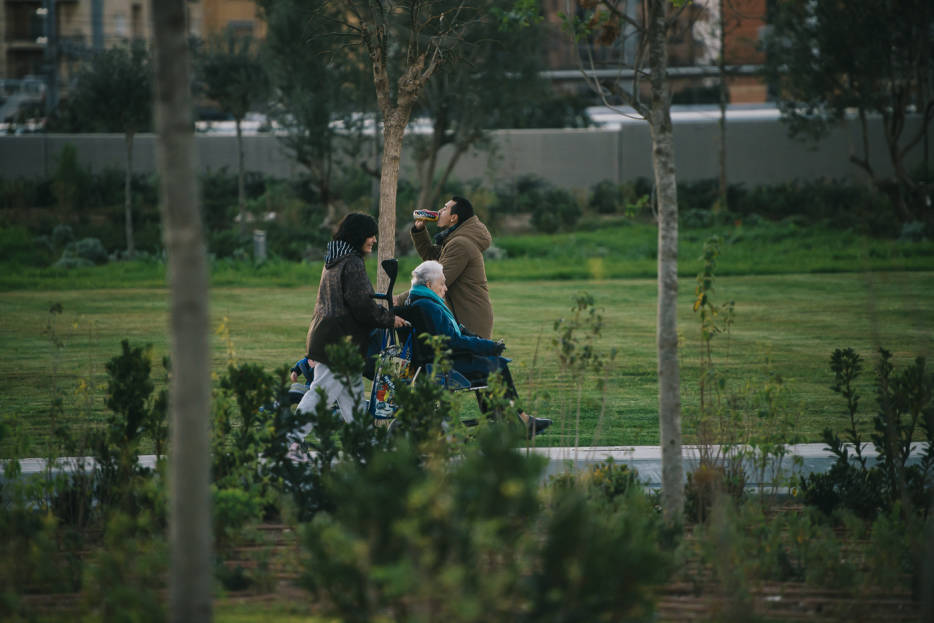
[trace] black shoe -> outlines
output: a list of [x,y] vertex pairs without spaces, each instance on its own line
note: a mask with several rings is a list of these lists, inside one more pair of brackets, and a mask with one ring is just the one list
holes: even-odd
[[527,437],[530,439],[545,431],[552,423],[552,419],[540,418],[529,416],[529,420],[527,424]]

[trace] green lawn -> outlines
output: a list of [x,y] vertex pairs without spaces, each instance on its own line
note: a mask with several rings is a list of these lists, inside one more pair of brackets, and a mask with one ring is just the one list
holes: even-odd
[[[722,260],[717,274],[730,275],[934,270],[934,242],[885,240],[849,231],[784,222],[753,225],[736,224],[698,229],[682,229],[679,238],[679,275],[691,281],[702,267],[699,259],[706,239],[716,234],[722,241]],[[500,259],[486,261],[489,281],[654,278],[656,269],[657,231],[653,224],[610,223],[595,230],[549,235],[495,236]],[[164,263],[154,262],[117,262],[97,267],[69,269],[37,268],[0,264],[0,291],[161,287],[165,282]],[[301,287],[318,284],[321,262],[270,261],[261,266],[228,260],[217,260],[212,263],[212,284],[217,287]],[[400,275],[403,280],[419,260],[410,254],[400,257]],[[376,261],[369,261],[371,276],[376,277]]]
[[[654,332],[656,289],[655,279],[612,279],[604,280],[498,280],[490,283],[496,317],[495,336],[505,338],[522,396],[535,414],[555,418],[555,426],[537,441],[541,445],[557,445],[652,444],[658,441]],[[872,360],[879,345],[894,352],[897,367],[918,355],[931,356],[934,346],[934,271],[729,276],[718,279],[714,293],[718,300],[736,300],[736,321],[732,333],[714,339],[714,358],[728,374],[728,390],[755,392],[777,376],[782,380],[782,405],[804,440],[816,441],[822,427],[841,421],[843,401],[828,389],[832,381],[827,363],[833,348],[852,347]],[[105,363],[118,352],[123,337],[135,344],[152,343],[155,363],[167,353],[167,291],[159,286],[146,288],[21,290],[0,293],[0,414],[17,423],[32,447],[12,448],[9,436],[0,446],[0,455],[36,456],[50,428],[49,406],[56,395],[64,400],[66,418],[73,423],[99,421],[104,414]],[[296,288],[215,286],[211,292],[212,325],[220,330],[213,338],[213,371],[221,375],[229,358],[263,365],[268,371],[293,362],[301,355],[314,300],[314,284]],[[605,318],[601,348],[618,348],[617,360],[607,377],[606,409],[601,418],[601,400],[593,379],[585,379],[579,428],[575,425],[577,400],[568,383],[558,381],[558,366],[551,342],[554,320],[568,313],[576,293],[592,293]],[[682,390],[686,430],[690,432],[697,403],[699,328],[692,306],[694,279],[681,279],[679,327],[682,338]],[[862,405],[868,419],[873,407],[871,385],[865,384]],[[56,349],[48,332],[49,320],[64,346]],[[53,303],[61,303],[64,313],[53,316],[47,312]],[[465,409],[474,409],[470,396],[462,396]]]

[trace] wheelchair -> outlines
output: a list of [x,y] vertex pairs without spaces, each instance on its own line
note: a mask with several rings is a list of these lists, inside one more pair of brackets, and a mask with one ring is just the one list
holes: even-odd
[[[435,351],[418,336],[427,333],[428,322],[423,318],[423,312],[416,307],[395,307],[393,297],[393,290],[398,273],[398,259],[391,258],[382,261],[381,266],[390,279],[385,293],[375,293],[371,295],[374,299],[386,301],[390,311],[406,320],[409,326],[398,329],[376,329],[371,333],[364,371],[364,377],[372,382],[364,408],[377,425],[387,427],[391,432],[395,426],[398,407],[395,401],[396,382],[415,383],[421,378],[427,378],[452,392],[467,391],[476,392],[478,407],[492,419],[497,411],[487,406],[486,399],[482,392],[489,389],[489,371],[466,374],[453,368],[442,371],[435,369]],[[289,402],[296,406],[308,389],[311,379],[308,371],[300,368],[300,360],[293,369],[305,374],[307,383],[293,383],[289,391]],[[476,426],[480,421],[468,418],[461,421],[465,426]]]
[[[398,272],[398,261],[394,258],[382,261],[382,267],[389,277],[387,292],[374,294],[374,298],[387,301],[391,311],[407,321],[409,326],[398,329],[379,329],[375,331],[378,346],[367,358],[372,361],[372,384],[367,405],[367,411],[379,425],[388,426],[392,431],[398,406],[394,402],[395,382],[414,383],[421,378],[427,378],[452,392],[468,391],[479,392],[489,389],[489,372],[466,374],[453,368],[443,371],[435,369],[435,351],[418,336],[427,333],[428,322],[424,319],[422,311],[416,307],[394,307],[392,291]],[[476,419],[464,419],[463,424],[473,426],[479,423]],[[482,394],[478,392],[478,406],[483,402]]]

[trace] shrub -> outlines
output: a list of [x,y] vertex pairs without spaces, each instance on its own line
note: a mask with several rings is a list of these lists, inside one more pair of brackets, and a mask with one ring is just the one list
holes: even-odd
[[80,258],[88,260],[96,264],[102,264],[108,262],[108,256],[106,251],[98,238],[84,238],[74,242],[73,251],[74,255]]
[[589,203],[589,207],[599,213],[604,214],[612,214],[618,211],[619,207],[623,204],[622,189],[616,184],[608,180],[604,180],[595,184],[592,189]]
[[67,143],[62,149],[58,157],[56,167],[54,172],[52,185],[57,207],[61,214],[69,214],[86,207],[85,201],[87,193],[88,175],[78,162],[76,149],[73,144]]
[[511,214],[528,213],[536,211],[544,199],[544,194],[550,185],[546,180],[534,175],[524,175],[512,181],[497,189],[497,197],[491,208],[491,215],[495,220],[500,215]]
[[483,425],[459,461],[434,460],[405,440],[394,451],[377,454],[371,463],[338,468],[327,486],[342,495],[340,506],[331,514],[320,514],[304,531],[301,539],[306,550],[304,584],[344,621],[369,621],[376,612],[387,612],[396,621],[422,620],[425,616],[450,621],[526,621],[619,620],[628,616],[646,616],[651,609],[651,587],[667,578],[666,556],[658,549],[656,516],[637,486],[615,496],[617,504],[594,503],[576,487],[555,487],[547,507],[541,506],[538,493],[544,459],[514,452],[515,437]]
[[571,229],[579,219],[582,212],[573,195],[564,189],[551,188],[546,191],[532,213],[532,224],[539,231],[546,233],[554,233],[560,229]]
[[110,259],[101,241],[95,238],[84,238],[77,241],[70,243],[66,246],[60,259],[56,262],[55,266],[62,268],[69,268],[89,266],[105,263]]
[[103,430],[95,431],[93,437],[94,458],[97,462],[98,478],[95,493],[102,505],[118,507],[135,516],[141,509],[153,509],[155,500],[150,496],[159,494],[148,490],[140,484],[150,473],[138,463],[139,448],[144,436],[149,436],[157,448],[165,448],[166,423],[166,399],[163,394],[153,398],[154,384],[151,378],[150,345],[131,347],[128,340],[121,340],[121,354],[112,358],[106,365],[108,377],[106,405],[111,411],[106,420]]
[[87,566],[83,582],[82,603],[94,620],[105,621],[132,621],[138,623],[165,621],[163,592],[168,566],[167,549],[159,526],[154,526],[146,516],[137,518],[119,513],[113,516],[107,524],[104,536],[104,546],[96,551]]
[[[238,195],[238,181],[236,172],[231,172],[224,166],[220,170],[206,172],[200,176],[202,215],[204,225],[207,230],[219,230],[231,227],[234,223],[233,219],[237,213]],[[258,172],[246,171],[245,175],[244,184],[245,195],[248,200],[262,196],[266,189],[267,182],[265,176]]]
[[[801,489],[806,502],[829,514],[838,508],[850,509],[862,518],[871,519],[881,512],[887,512],[898,502],[906,512],[926,512],[932,495],[931,475],[934,470],[934,416],[934,375],[927,371],[924,358],[920,357],[903,371],[897,373],[891,363],[891,353],[880,347],[880,359],[876,369],[876,395],[878,410],[873,419],[874,431],[870,438],[878,453],[878,464],[870,466],[862,455],[863,443],[859,431],[857,411],[859,397],[854,388],[854,382],[862,370],[861,357],[850,349],[835,351],[830,359],[836,382],[832,388],[847,399],[848,417],[847,440],[827,428],[822,432],[822,438],[837,459],[828,473],[807,475],[801,479]],[[920,462],[913,465],[908,464],[912,444],[917,432],[922,432],[927,443]],[[854,455],[850,454],[846,441],[853,447]]]

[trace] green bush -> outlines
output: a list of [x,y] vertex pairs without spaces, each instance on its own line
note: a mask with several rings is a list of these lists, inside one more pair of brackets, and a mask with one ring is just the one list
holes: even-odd
[[651,616],[652,588],[667,577],[666,557],[658,547],[658,517],[637,486],[615,496],[616,504],[596,503],[575,486],[555,487],[546,506],[538,497],[544,463],[542,458],[515,452],[515,437],[483,425],[458,461],[434,460],[405,440],[394,451],[377,454],[371,463],[337,468],[327,486],[343,496],[334,513],[319,514],[301,535],[306,552],[304,584],[344,621],[364,621],[383,611],[397,621],[423,620],[425,616],[452,621],[563,621],[608,620]]
[[70,214],[85,208],[89,175],[78,163],[76,149],[73,144],[67,143],[62,149],[57,159],[52,186],[57,208],[61,214]]
[[[934,468],[934,374],[928,371],[924,357],[918,357],[913,364],[898,373],[891,363],[891,353],[879,348],[880,358],[875,371],[877,412],[873,419],[872,442],[878,453],[877,465],[870,465],[862,453],[865,444],[859,433],[858,396],[854,383],[862,371],[862,358],[851,349],[837,349],[830,359],[836,382],[831,388],[847,400],[848,420],[843,438],[828,427],[821,435],[828,448],[837,458],[829,472],[804,476],[800,482],[803,496],[806,502],[829,514],[838,508],[845,508],[866,519],[873,519],[880,513],[888,512],[897,502],[908,512],[927,513],[933,491],[931,478]],[[926,445],[919,463],[909,464],[912,444],[922,435]]]
[[[396,621],[418,621],[428,617],[453,621],[534,621],[616,620],[628,616],[647,616],[651,610],[651,588],[667,578],[667,558],[658,547],[658,515],[643,494],[636,474],[623,466],[607,465],[593,471],[584,488],[561,480],[542,497],[543,457],[516,452],[519,430],[483,420],[465,435],[450,401],[450,393],[423,375],[415,384],[396,383],[397,417],[388,446],[357,423],[338,426],[359,434],[341,433],[344,460],[334,464],[321,427],[328,410],[314,414],[314,442],[329,458],[313,457],[328,506],[322,506],[302,532],[304,584],[333,614],[346,621],[366,621],[383,612]],[[437,367],[449,366],[440,355],[440,342],[435,341]]]
[[100,240],[93,238],[85,238],[65,245],[61,258],[55,264],[56,267],[63,268],[71,268],[92,266],[106,263],[109,259],[107,252]]
[[[238,195],[238,177],[236,171],[231,171],[223,166],[220,170],[204,172],[199,178],[201,194],[201,207],[203,223],[206,230],[210,231],[231,228],[234,224],[233,218],[237,215]],[[244,189],[247,200],[254,200],[263,195],[267,187],[267,178],[259,172],[247,171],[244,176]]]
[[538,209],[544,199],[544,195],[550,184],[542,178],[535,175],[523,175],[497,189],[495,201],[490,209],[491,215],[495,219],[500,215],[530,213]]
[[544,233],[554,233],[561,229],[570,230],[575,225],[581,216],[582,212],[574,196],[566,190],[557,188],[548,188],[542,195],[540,200],[532,212],[532,223],[535,228]]
[[849,228],[879,236],[895,237],[900,230],[901,224],[888,197],[875,189],[865,186],[830,180],[799,181],[748,188],[741,184],[732,184],[727,187],[727,206],[718,206],[719,186],[715,179],[678,183],[679,217],[684,228],[697,228],[730,223],[737,219],[749,223],[751,218],[762,218],[772,221],[783,221],[790,218],[799,218],[803,224],[822,223],[838,228]]
[[82,604],[91,619],[103,622],[157,623],[166,620],[163,595],[168,567],[167,549],[161,526],[154,525],[146,515],[135,517],[117,512],[108,522],[105,530],[103,547],[96,549],[86,567],[83,580]]
[[603,180],[592,187],[589,205],[590,209],[602,214],[611,214],[616,213],[623,204],[622,190],[620,186],[608,180]]
[[[98,172],[91,174],[88,183],[88,189],[87,202],[89,206],[123,205],[124,201],[125,177],[125,170],[117,168],[108,168]],[[140,192],[142,186],[147,183],[142,174],[135,174],[131,181],[131,190],[134,195]],[[147,194],[156,192],[155,184],[150,183],[151,188]]]

